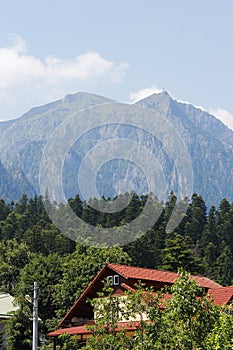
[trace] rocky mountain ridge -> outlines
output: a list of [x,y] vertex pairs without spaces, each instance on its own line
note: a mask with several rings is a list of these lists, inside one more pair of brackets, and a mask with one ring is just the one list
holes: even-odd
[[[68,94],[64,99],[53,102],[43,106],[33,108],[18,119],[0,124],[1,137],[0,142],[0,157],[1,161],[0,172],[1,177],[0,186],[0,197],[9,200],[13,199],[17,200],[23,193],[27,193],[29,197],[39,192],[39,166],[44,149],[51,135],[67,118],[81,110],[88,110],[92,106],[114,102],[106,97],[84,93]],[[225,197],[232,201],[233,197],[233,131],[228,128],[216,118],[208,113],[189,104],[178,102],[170,97],[167,91],[152,95],[140,101],[136,105],[152,110],[167,120],[176,130],[185,142],[192,160],[194,176],[194,191],[202,195],[209,206],[213,204],[218,205],[219,201]],[[86,136],[80,139],[68,152],[64,165],[64,183],[66,187],[65,191],[68,197],[73,196],[79,191],[77,184],[77,172],[73,173],[83,159],[83,155],[96,145],[108,138],[121,137],[137,141],[141,138],[145,144],[151,142],[148,135],[135,135],[135,131],[128,127],[121,129],[112,125],[93,130]],[[137,186],[142,189],[143,176],[134,166],[119,161],[110,163],[103,168],[98,177],[100,193],[110,197],[116,194],[112,184],[125,178],[133,181],[137,191]],[[151,151],[156,152],[165,174],[166,180],[172,183],[174,167],[171,160],[167,156],[162,146],[158,140],[152,140]],[[176,185],[173,189],[176,193]]]

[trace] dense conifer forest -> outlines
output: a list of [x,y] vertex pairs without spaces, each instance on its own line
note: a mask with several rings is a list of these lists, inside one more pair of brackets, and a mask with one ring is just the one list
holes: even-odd
[[[0,201],[0,285],[1,291],[7,292],[15,297],[20,308],[10,320],[7,327],[9,349],[30,349],[31,327],[31,305],[25,299],[25,294],[32,294],[33,281],[38,281],[39,287],[39,302],[40,334],[45,334],[56,327],[59,321],[102,266],[108,262],[120,263],[172,271],[176,272],[181,267],[193,274],[202,274],[225,286],[233,284],[233,204],[226,199],[221,200],[218,208],[212,207],[207,210],[205,202],[200,195],[194,193],[190,200],[187,212],[178,227],[171,233],[166,233],[166,226],[177,199],[172,192],[164,205],[159,219],[147,233],[131,243],[122,247],[117,246],[95,248],[75,242],[61,234],[48,217],[43,204],[43,199],[40,195],[30,199],[24,194],[18,203],[6,203],[3,198]],[[120,226],[134,219],[142,209],[148,196],[133,194],[132,200],[126,208],[118,213],[111,214],[98,212],[82,201],[78,195],[74,198],[69,198],[69,205],[77,215],[85,221],[93,225],[103,227],[111,227]],[[110,201],[103,197],[100,201]],[[59,216],[59,205],[56,210]]]

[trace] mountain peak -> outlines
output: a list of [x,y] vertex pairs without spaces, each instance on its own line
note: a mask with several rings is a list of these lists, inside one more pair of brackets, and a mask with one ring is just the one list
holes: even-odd
[[171,108],[175,107],[173,106],[176,102],[176,101],[172,99],[172,98],[166,90],[164,90],[158,93],[155,93],[137,102],[137,104],[141,105],[148,108],[157,109],[159,108],[165,115]]
[[76,100],[81,100],[91,96],[93,96],[93,94],[85,93],[87,92],[83,92],[77,91],[79,92],[71,93],[67,94],[62,100],[63,103],[72,103],[78,101]]
[[171,98],[171,97],[168,92],[169,91],[163,90],[162,91],[158,93],[154,93],[153,95],[158,95],[164,98],[167,97]]
[[165,90],[160,91],[162,92],[154,93],[144,98],[137,102],[137,103],[142,104],[144,100],[145,101],[147,102],[149,101],[153,101],[155,102],[160,101],[164,99],[168,101],[172,100],[171,95],[170,97],[169,93]]

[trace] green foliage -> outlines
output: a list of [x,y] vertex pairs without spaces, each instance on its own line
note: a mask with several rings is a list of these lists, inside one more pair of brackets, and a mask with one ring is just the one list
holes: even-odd
[[187,233],[195,244],[200,238],[205,227],[207,219],[207,216],[206,211],[207,211],[205,203],[201,196],[194,194],[192,197],[192,201],[189,208],[188,215],[188,219],[185,225],[185,233]]
[[[233,267],[230,262],[233,251],[232,235],[233,229],[233,205],[223,198],[218,210],[211,206],[209,214],[207,214],[206,206],[201,196],[194,194],[182,222],[171,235],[166,233],[166,227],[177,200],[175,194],[171,193],[167,202],[163,208],[159,219],[149,231],[141,237],[122,248],[131,258],[133,265],[154,268],[168,269],[175,272],[180,266],[194,273],[203,274],[220,282],[225,285],[230,284],[233,279]],[[57,253],[61,255],[71,254],[75,249],[75,243],[60,233],[50,221],[43,206],[42,196],[36,196],[29,200],[25,194],[16,205],[8,205],[1,199],[0,206],[0,240],[16,240],[20,244],[25,242],[30,252],[41,253],[46,256],[51,253]],[[157,211],[161,211],[161,204],[145,196],[139,196],[133,194],[132,199],[129,204],[124,210],[112,214],[99,212],[82,202],[78,195],[73,199],[69,198],[69,204],[76,214],[87,222],[100,227],[115,227],[120,233],[121,226],[135,218],[141,211],[148,199],[153,202],[151,215],[155,215]],[[102,207],[111,199],[102,197],[101,200],[93,199],[96,207]],[[56,215],[62,218],[60,210],[64,211],[66,207],[63,205],[58,207]],[[118,197],[119,200],[126,201],[129,193]],[[84,235],[84,231],[80,225],[80,237]],[[74,236],[78,236],[79,232],[75,231]]]
[[[93,336],[89,338],[86,348],[92,350],[119,350],[125,348],[124,343],[124,332],[117,332],[117,323],[121,320],[122,314],[122,309],[120,305],[121,299],[118,297],[113,296],[113,289],[106,284],[101,293],[98,293],[98,298],[90,300],[90,302],[94,309],[96,322],[94,326],[90,326],[89,328],[91,331]],[[107,293],[107,298],[104,297]]]
[[22,307],[26,306],[25,294],[32,294],[33,281],[37,281],[39,286],[39,304],[40,318],[44,321],[51,318],[55,315],[55,310],[56,308],[54,298],[54,292],[55,286],[60,280],[62,276],[62,258],[57,254],[51,254],[46,257],[42,255],[37,255],[22,269],[20,277],[16,289],[17,297]]
[[[138,350],[143,349],[147,350],[151,349],[152,343],[147,333],[148,331],[148,324],[145,322],[144,315],[149,315],[153,308],[152,306],[158,301],[158,297],[153,296],[150,290],[146,289],[140,283],[134,293],[126,293],[124,297],[113,295],[113,289],[106,283],[102,292],[98,293],[98,298],[89,300],[94,309],[95,315],[95,325],[87,327],[92,331],[92,336],[88,338],[87,345],[83,348],[90,350],[110,350],[133,349]],[[119,326],[119,322],[126,320],[132,319],[137,315],[139,319],[138,329],[134,332],[133,338],[129,336],[124,328]],[[129,320],[128,325],[132,324]]]
[[7,205],[5,201],[2,199],[0,199],[0,221],[2,221],[6,219],[9,214],[11,210],[9,205]]
[[[22,326],[27,323],[25,317],[31,319],[31,306],[25,301],[24,296],[31,293],[34,280],[38,281],[40,287],[39,292],[40,297],[39,314],[41,321],[40,331],[44,334],[57,327],[57,323],[80,295],[104,264],[108,262],[112,262],[175,271],[182,266],[193,274],[202,274],[224,285],[232,285],[233,277],[233,266],[232,262],[233,246],[233,204],[224,199],[220,203],[219,208],[211,207],[208,214],[202,196],[193,195],[186,214],[175,232],[167,233],[166,228],[169,218],[178,199],[172,192],[166,205],[154,201],[150,196],[139,196],[133,194],[132,200],[124,210],[112,214],[106,213],[100,213],[81,201],[79,196],[69,199],[69,204],[77,215],[96,226],[105,227],[115,227],[121,232],[121,226],[135,218],[142,210],[147,200],[151,201],[151,215],[155,215],[163,206],[161,215],[156,223],[146,234],[124,247],[106,247],[96,248],[74,242],[60,233],[51,222],[43,206],[43,198],[39,196],[29,199],[24,195],[18,203],[7,204],[4,200],[0,198],[0,289],[16,297],[21,311],[12,319],[8,326],[12,328],[10,344],[22,343],[22,349],[30,343],[30,333],[25,329],[19,327],[19,318],[22,317]],[[155,308],[146,310],[151,319],[150,334],[158,334],[160,325],[166,326],[160,319],[160,314],[156,313]],[[111,200],[104,197],[100,200],[94,199],[96,207],[103,206]],[[140,350],[141,332],[135,335],[134,343]],[[124,345],[118,345],[124,348],[131,347],[129,338],[124,338]],[[60,208],[64,209],[66,205],[59,205],[56,215],[60,215]],[[179,323],[183,333],[186,334],[186,329],[183,323]],[[119,196],[122,201],[128,198],[129,194]],[[143,344],[150,343],[150,338],[143,339]],[[19,340],[19,328],[23,338]],[[141,328],[145,326],[148,332],[148,326],[142,323]],[[196,333],[194,328],[191,333]],[[153,316],[156,321],[152,322]],[[15,345],[11,345],[13,350]],[[50,204],[56,210],[56,207]],[[189,334],[187,330],[187,339]],[[213,341],[211,337],[209,342]]]
[[59,342],[57,349],[66,350],[75,350],[80,348],[79,343],[76,336],[70,336],[67,334],[63,334],[58,337],[58,344]]
[[229,246],[227,245],[226,245],[218,257],[216,261],[216,268],[217,276],[216,280],[222,285],[231,285],[233,281],[233,277],[232,273],[233,269],[233,255]]
[[3,336],[4,334],[1,330],[0,335],[0,349],[3,345]]
[[167,303],[166,307],[162,314],[159,327],[159,331],[157,339],[155,342],[159,349],[191,349],[203,349],[206,338],[211,331],[218,317],[218,312],[217,307],[210,302],[207,297],[203,296],[203,291],[194,280],[190,279],[188,274],[184,271],[180,270],[180,277],[173,285],[170,290],[172,297]]
[[232,306],[229,308],[231,309],[223,308],[212,330],[207,338],[206,343],[206,349],[209,350],[218,350],[220,349],[229,350],[233,348],[233,327]]
[[174,233],[168,237],[165,241],[165,247],[162,253],[162,269],[172,271],[177,271],[181,267],[182,267],[188,270],[194,271],[198,271],[198,259],[193,256],[193,244],[192,239],[188,236],[182,236],[176,233]]
[[31,319],[21,310],[17,310],[19,311],[14,312],[11,317],[8,321],[6,326],[7,344],[7,350],[31,350],[32,346],[32,324]]
[[18,244],[16,240],[12,240],[4,241],[0,242],[0,287],[3,291],[8,292],[11,294],[14,294],[17,283],[18,283],[20,274],[22,270],[29,262],[32,257],[32,253],[30,251],[28,247],[25,243]]

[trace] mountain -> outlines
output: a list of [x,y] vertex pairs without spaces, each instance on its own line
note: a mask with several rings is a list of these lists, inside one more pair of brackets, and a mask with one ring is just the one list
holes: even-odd
[[13,178],[4,167],[0,161],[0,185],[1,193],[3,193],[2,199],[3,197],[5,201],[10,202],[15,198],[17,199],[21,196],[21,192],[19,187],[15,182]]
[[[53,102],[43,106],[33,108],[18,119],[8,122],[0,123],[1,138],[0,143],[0,197],[17,200],[24,192],[31,196],[39,192],[39,170],[41,158],[46,145],[50,137],[70,116],[82,110],[88,124],[90,116],[89,109],[94,106],[106,104],[114,101],[105,97],[86,93],[68,94],[64,99]],[[218,205],[220,200],[225,197],[232,201],[233,197],[233,132],[216,118],[208,113],[189,104],[178,102],[170,97],[167,91],[152,95],[140,101],[135,105],[155,112],[172,124],[186,144],[191,158],[194,175],[194,182],[193,191],[202,195],[208,205],[214,204]],[[136,131],[131,125],[123,126],[108,124],[91,130],[77,140],[68,151],[63,166],[63,174],[64,191],[67,197],[73,196],[80,191],[77,180],[77,170],[85,155],[94,147],[109,139],[118,138],[140,141],[144,146],[149,144],[150,149],[157,157],[163,169],[165,179],[176,192],[177,188],[174,178],[174,163],[166,153],[160,141],[152,138],[146,132]],[[141,170],[133,164],[118,158],[102,166],[97,175],[97,188],[100,194],[113,197],[117,192],[116,184],[121,184],[125,179],[134,184],[142,193],[147,191],[145,176]],[[112,114],[117,111],[118,105],[114,104],[114,111],[107,111]],[[113,150],[109,148],[109,153]]]
[[[21,191],[20,195],[25,192],[30,196],[39,192],[39,185],[38,181],[39,175],[39,166],[43,150],[50,136],[54,131],[64,120],[77,111],[90,107],[93,105],[113,101],[104,97],[85,93],[78,93],[73,95],[69,94],[63,99],[38,107],[33,108],[26,113],[21,117],[8,124],[2,123],[2,129],[3,131],[0,142],[0,148],[1,160],[7,170],[11,175],[16,184],[21,183]],[[0,188],[0,197],[6,198],[7,193]],[[15,194],[13,199],[19,199]],[[25,181],[21,180],[25,177]],[[24,188],[22,188],[24,182]],[[1,131],[1,122],[0,129]]]
[[0,132],[3,133],[3,131],[7,129],[8,127],[14,123],[14,120],[10,120],[8,121],[0,122]]
[[156,111],[161,114],[174,126],[181,136],[184,139],[193,163],[194,179],[194,191],[202,195],[205,199],[208,205],[214,204],[217,205],[222,198],[227,198],[232,201],[233,199],[233,131],[226,127],[222,122],[212,115],[190,104],[178,102],[172,99],[166,91],[150,96],[138,102],[138,104]]

